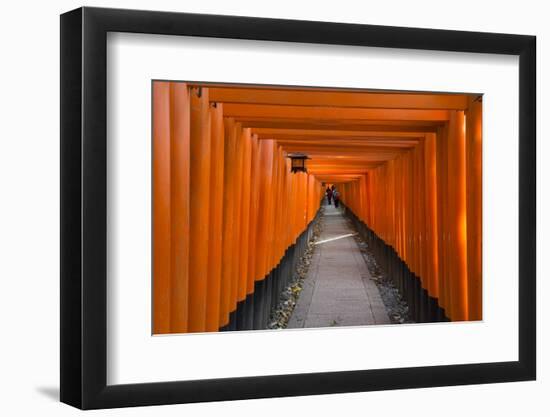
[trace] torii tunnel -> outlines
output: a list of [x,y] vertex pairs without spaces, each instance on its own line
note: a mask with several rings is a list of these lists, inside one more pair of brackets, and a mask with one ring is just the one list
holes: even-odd
[[[417,322],[480,320],[482,316],[482,158],[482,102],[480,94],[435,93],[153,81],[153,334],[264,329],[284,287],[289,283],[313,233],[313,227],[326,203],[325,190],[331,184],[339,191],[342,210],[408,304]],[[291,172],[290,154],[307,154],[306,172]]]

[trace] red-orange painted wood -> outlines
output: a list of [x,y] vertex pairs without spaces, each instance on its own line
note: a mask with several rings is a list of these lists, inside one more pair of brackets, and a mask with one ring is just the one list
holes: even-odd
[[270,192],[273,156],[274,145],[273,141],[260,141],[260,164],[262,171],[260,178],[260,189],[257,231],[257,244],[256,280],[262,280],[269,270],[268,259],[268,250],[267,243],[268,239]]
[[450,280],[451,294],[451,309],[450,313],[453,320],[467,320],[468,305],[467,294],[467,257],[466,214],[466,170],[465,158],[466,154],[464,124],[464,111],[452,112],[450,123],[448,139],[449,145],[449,173],[448,177],[449,191],[450,239],[450,247],[454,256],[449,257],[451,272]]
[[189,119],[189,98],[187,86],[183,84],[173,84],[156,81],[153,85],[153,199],[154,203],[153,220],[153,334],[186,332],[188,315],[188,272],[189,230],[189,202],[186,194],[189,184],[189,158],[190,154]]
[[170,194],[170,83],[154,82],[153,87],[153,198],[155,208],[153,214],[153,334],[170,333],[171,329],[171,223],[170,215],[171,211]]
[[367,177],[340,184],[343,202],[377,233],[387,244],[391,245],[419,279],[429,295],[436,298],[452,320],[478,320],[481,316],[481,125],[480,108],[472,111],[472,125],[468,131],[464,131],[464,111],[451,111],[449,123],[439,129],[437,134],[427,133],[424,139],[413,149],[379,167],[369,170]]
[[235,169],[236,139],[234,133],[234,120],[227,117],[224,121],[224,182],[223,205],[223,225],[222,248],[222,270],[220,306],[220,327],[227,325],[229,321],[231,289],[231,281],[233,274],[234,255],[233,257],[235,235],[234,224],[234,215],[235,199],[232,193],[235,183]]
[[189,195],[190,199],[190,223],[189,280],[189,324],[188,328],[190,332],[203,332],[206,328],[206,305],[207,295],[209,232],[210,222],[210,167],[211,163],[210,114],[208,95],[208,90],[203,88],[200,92],[196,89],[190,90],[191,100],[190,134],[191,140],[190,179]]
[[467,210],[468,274],[468,306],[469,320],[482,320],[482,314],[482,139],[482,102],[478,99],[470,98],[466,119],[466,148],[467,196]]
[[239,275],[239,280],[237,301],[242,301],[246,298],[248,286],[248,271],[249,243],[250,221],[251,181],[251,175],[252,141],[250,129],[246,128],[242,130],[241,137],[243,153],[242,182],[242,193],[241,198],[242,202],[241,209],[241,225],[239,245],[240,246]]
[[251,170],[250,174],[251,186],[250,194],[251,196],[249,213],[250,217],[249,240],[248,244],[250,249],[248,259],[247,294],[252,294],[254,290],[254,286],[256,278],[256,264],[258,256],[257,243],[258,220],[260,187],[260,175],[261,171],[260,160],[260,151],[257,137],[253,136],[251,139]]
[[230,300],[229,307],[231,312],[237,308],[240,280],[241,282],[240,273],[242,268],[241,261],[241,255],[242,249],[240,246],[242,232],[241,227],[243,221],[242,216],[243,175],[244,155],[244,142],[242,139],[242,126],[237,122],[233,127],[233,134],[235,138],[236,144],[234,183],[233,188],[229,191],[234,201],[235,208],[233,220],[235,233],[232,250],[233,265],[232,270]]
[[425,145],[425,162],[424,166],[426,181],[426,195],[425,193],[427,228],[426,232],[427,250],[428,291],[431,296],[435,298],[439,298],[438,272],[439,271],[438,240],[438,222],[437,209],[438,205],[437,182],[436,140],[434,133],[426,134]]
[[[390,93],[331,92],[290,90],[210,87],[191,88],[185,83],[154,82],[153,87],[153,300],[153,333],[214,331],[229,323],[229,316],[254,288],[255,281],[264,279],[316,215],[324,190],[320,181],[336,185],[345,204],[396,251],[452,320],[480,319],[482,315],[481,286],[481,103],[468,95],[401,95]],[[308,153],[308,173],[290,174],[289,152]]]
[[210,110],[211,128],[211,161],[210,190],[217,190],[210,193],[210,209],[209,250],[207,293],[206,331],[217,331],[220,326],[220,308],[222,272],[223,224],[224,180],[224,136],[223,105],[219,103],[211,106]]
[[190,215],[190,203],[188,194],[190,183],[190,104],[189,89],[185,83],[172,83],[171,88],[171,161],[170,165],[171,177],[170,185],[171,201],[171,267],[172,287],[171,292],[172,296],[171,305],[171,332],[183,333],[188,331],[189,255]]

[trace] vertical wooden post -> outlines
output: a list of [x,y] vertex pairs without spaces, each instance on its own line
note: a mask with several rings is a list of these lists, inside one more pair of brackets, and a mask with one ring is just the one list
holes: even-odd
[[444,309],[447,316],[450,314],[450,310],[448,300],[448,257],[449,255],[447,247],[448,237],[448,229],[447,210],[448,204],[447,181],[447,127],[442,127],[438,129],[436,140],[436,150],[437,164],[436,169],[437,179],[437,190],[438,202],[437,206],[438,214],[438,250],[439,258],[438,269],[439,304]]
[[419,259],[420,263],[419,268],[419,275],[421,279],[423,288],[427,290],[428,288],[429,274],[427,270],[428,250],[426,239],[427,232],[426,219],[426,181],[424,167],[426,165],[425,156],[425,140],[421,140],[417,147],[418,169],[418,183],[419,191],[418,200],[419,236]]
[[248,282],[248,268],[249,246],[250,214],[251,186],[251,171],[252,143],[251,132],[249,128],[242,129],[241,137],[243,153],[242,176],[242,193],[241,198],[242,202],[241,209],[241,229],[239,245],[240,249],[238,297],[236,301],[242,301],[246,298]]
[[170,182],[171,178],[170,169],[170,87],[168,82],[154,82],[153,88],[153,218],[153,334],[170,333],[171,323],[170,313],[171,309],[171,240],[170,236],[171,232],[170,219],[171,209]]
[[482,320],[482,314],[482,105],[481,100],[470,98],[466,119],[466,146],[467,202],[467,206],[468,276],[468,305],[469,320]]
[[448,157],[449,161],[448,168],[449,204],[449,229],[451,257],[449,258],[451,272],[450,277],[451,299],[451,319],[456,320],[468,320],[467,291],[467,263],[466,196],[466,154],[464,124],[464,111],[453,111],[449,122],[448,149]]
[[233,133],[235,137],[236,144],[234,184],[232,191],[232,197],[235,201],[234,216],[232,220],[234,223],[234,237],[232,254],[233,262],[231,284],[230,300],[229,307],[231,312],[235,310],[237,306],[241,267],[241,257],[242,249],[240,245],[242,233],[242,208],[243,204],[242,200],[243,192],[243,177],[244,155],[244,143],[242,135],[243,130],[241,123],[235,123],[233,129]]
[[272,267],[274,222],[274,190],[275,172],[276,168],[274,164],[276,156],[276,143],[273,141],[268,141],[267,145],[269,146],[268,159],[264,168],[267,174],[265,180],[265,191],[266,197],[265,201],[266,225],[264,238],[265,240],[265,257],[264,266],[265,264],[264,276],[270,272]]
[[234,217],[235,197],[234,193],[236,144],[234,132],[234,120],[230,118],[224,118],[224,150],[223,213],[222,259],[222,270],[220,306],[220,327],[227,325],[229,321],[231,288],[231,281],[233,274],[233,264],[234,234]]
[[189,186],[189,157],[190,153],[189,122],[189,96],[186,84],[182,83],[154,82],[153,87],[153,258],[153,334],[187,332],[189,224],[189,201],[186,194]]
[[278,174],[277,157],[279,149],[275,141],[273,144],[273,151],[271,155],[270,167],[271,173],[268,189],[269,199],[268,210],[269,216],[268,216],[267,239],[267,268],[266,273],[270,273],[274,266],[276,249],[275,246],[276,238],[275,240],[276,228],[276,218],[277,188]]
[[426,188],[426,197],[427,241],[428,260],[429,280],[429,292],[432,297],[439,298],[438,265],[439,261],[437,240],[438,236],[437,209],[438,204],[437,181],[436,139],[434,133],[427,133],[425,140],[425,166]]
[[286,173],[284,167],[284,160],[283,151],[280,146],[277,151],[277,161],[276,159],[278,174],[275,195],[275,202],[276,206],[275,211],[276,215],[275,228],[275,239],[276,245],[275,266],[277,265],[284,254],[284,231],[287,225],[283,224],[283,211],[284,197],[287,191],[284,187],[284,183],[286,178]]
[[260,156],[258,140],[255,134],[251,139],[251,173],[250,171],[251,187],[250,194],[251,194],[249,211],[250,215],[249,240],[248,272],[247,287],[247,294],[251,294],[254,290],[254,283],[256,279],[256,263],[258,255],[258,249],[256,245],[258,225],[259,197],[260,193],[259,184],[260,186]]
[[190,179],[189,163],[190,159],[190,106],[189,89],[185,83],[171,83],[171,128],[171,161],[170,165],[171,177],[170,185],[171,197],[171,272],[172,279],[171,299],[171,333],[183,333],[188,331],[188,300],[189,278],[189,247],[190,213],[189,187]]
[[210,208],[209,246],[208,251],[209,255],[208,268],[207,297],[206,331],[217,331],[220,326],[220,316],[222,265],[223,208],[224,192],[224,139],[223,104],[219,103],[213,103],[210,108],[211,126],[211,161],[210,188],[211,191]]
[[261,169],[259,189],[260,193],[259,200],[259,208],[258,213],[256,254],[257,258],[256,263],[256,280],[261,280],[266,276],[268,266],[267,261],[268,257],[267,252],[267,231],[269,219],[269,190],[271,171],[271,166],[273,158],[273,141],[269,140],[262,140],[260,143],[260,165]]
[[208,88],[191,88],[191,150],[189,199],[190,197],[190,240],[189,291],[189,332],[203,332],[206,328],[206,306],[207,292],[209,231],[210,219],[210,173],[211,151],[210,128],[210,116],[208,94]]

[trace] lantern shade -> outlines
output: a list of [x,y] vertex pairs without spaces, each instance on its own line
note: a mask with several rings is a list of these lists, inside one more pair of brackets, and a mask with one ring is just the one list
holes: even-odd
[[301,172],[307,172],[306,167],[306,159],[310,159],[306,156],[308,155],[300,154],[289,154],[288,156],[291,160],[291,171],[292,173]]

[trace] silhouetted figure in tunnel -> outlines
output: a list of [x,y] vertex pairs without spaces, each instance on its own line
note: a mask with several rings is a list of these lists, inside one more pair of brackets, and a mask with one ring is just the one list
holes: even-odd
[[333,197],[333,191],[328,187],[327,186],[326,193],[327,199],[328,201],[328,205],[331,205],[332,195]]
[[335,189],[334,189],[332,194],[334,201],[335,208],[338,208],[339,206],[340,193]]

